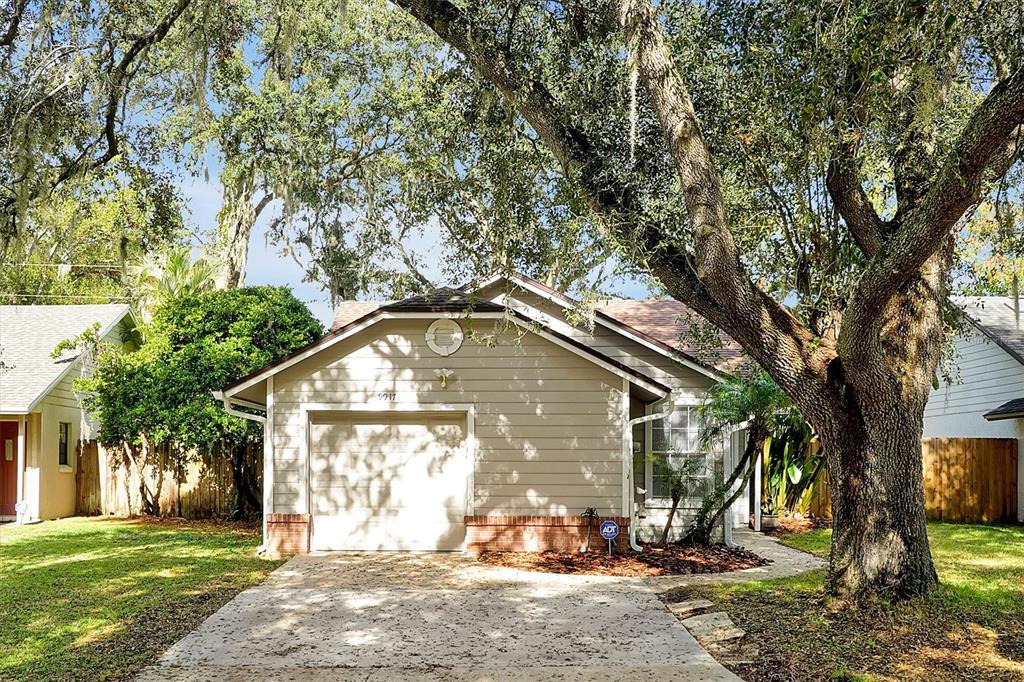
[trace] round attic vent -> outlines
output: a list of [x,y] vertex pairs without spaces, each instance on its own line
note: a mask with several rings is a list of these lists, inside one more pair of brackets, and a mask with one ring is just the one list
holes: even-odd
[[426,341],[429,348],[438,355],[445,356],[451,355],[461,347],[464,336],[463,332],[458,323],[453,320],[445,318],[436,320],[428,327],[426,334]]

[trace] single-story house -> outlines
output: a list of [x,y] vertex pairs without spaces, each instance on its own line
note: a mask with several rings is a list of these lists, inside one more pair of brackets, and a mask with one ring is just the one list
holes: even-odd
[[[739,348],[726,338],[720,348],[701,351],[686,337],[689,309],[674,300],[600,302],[589,319],[574,314],[576,302],[530,278],[514,274],[398,301],[342,303],[332,331],[319,340],[223,388],[219,395],[229,412],[265,423],[264,502],[264,548],[273,553],[318,550],[451,550],[536,549],[578,546],[587,531],[580,514],[593,507],[602,519],[615,519],[622,528],[620,543],[636,536],[651,538],[666,518],[669,499],[646,454],[668,453],[709,459],[714,476],[730,470],[743,445],[738,433],[709,454],[698,450],[696,410],[709,386],[740,367],[744,360]],[[747,522],[747,498],[742,498],[721,532]],[[685,512],[674,528],[685,528]]]
[[78,442],[95,438],[95,424],[88,419],[73,389],[73,380],[91,371],[88,360],[75,351],[70,351],[57,358],[51,356],[60,341],[78,336],[97,323],[102,342],[121,344],[124,325],[134,326],[129,306],[117,304],[92,305],[0,305],[0,520],[32,521],[74,515],[76,505],[76,447]]
[[1016,439],[1016,472],[1003,472],[1002,476],[1015,476],[1017,504],[1016,508],[1018,521],[1024,521],[1024,401],[1024,336],[1019,299],[1014,297],[973,296],[952,298],[951,302],[962,311],[964,325],[954,338],[956,376],[941,380],[931,395],[925,411],[924,434],[926,438],[989,439]]

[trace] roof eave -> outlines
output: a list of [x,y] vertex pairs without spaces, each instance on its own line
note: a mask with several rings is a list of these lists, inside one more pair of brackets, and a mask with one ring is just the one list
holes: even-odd
[[983,414],[983,418],[988,422],[1024,418],[1024,411],[1019,411],[1003,413],[994,413],[990,411],[990,412]]

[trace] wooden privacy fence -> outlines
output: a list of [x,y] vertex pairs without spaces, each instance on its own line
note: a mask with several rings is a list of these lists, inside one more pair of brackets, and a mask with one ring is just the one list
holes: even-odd
[[[1017,439],[926,438],[922,440],[923,465],[926,513],[929,519],[980,523],[1013,522],[1017,521]],[[831,501],[826,470],[822,471],[809,505],[809,512],[816,516],[831,517]]]
[[922,440],[926,510],[929,518],[940,520],[979,522],[1017,521],[1017,441],[1013,439],[977,439],[929,438]]
[[[165,455],[159,458],[160,466],[145,466],[141,471],[120,448],[108,449],[93,440],[78,444],[76,476],[76,513],[86,515],[132,516],[143,512],[142,488],[141,483],[144,476],[147,489],[159,502],[160,516],[177,516],[179,498],[182,517],[190,519],[230,516],[234,499],[234,489],[230,464],[225,457],[213,457],[208,454],[201,455],[198,462],[189,463],[179,484],[175,478],[170,458]],[[247,455],[259,471],[258,448],[250,448]]]

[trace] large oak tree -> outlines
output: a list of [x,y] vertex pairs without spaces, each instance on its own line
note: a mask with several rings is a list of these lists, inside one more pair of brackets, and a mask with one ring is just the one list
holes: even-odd
[[828,454],[835,522],[828,585],[839,596],[899,598],[926,593],[937,581],[926,535],[920,445],[924,409],[941,352],[944,310],[956,238],[998,179],[1005,178],[1019,156],[1018,137],[1024,118],[1024,73],[1021,69],[1021,17],[1006,3],[916,0],[711,1],[589,0],[484,2],[479,0],[393,0],[457,52],[515,108],[553,155],[568,180],[584,195],[621,256],[646,268],[672,294],[740,343],[791,398],[817,431]]

